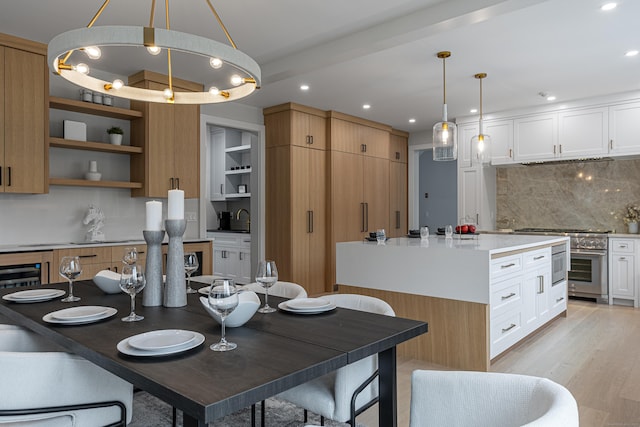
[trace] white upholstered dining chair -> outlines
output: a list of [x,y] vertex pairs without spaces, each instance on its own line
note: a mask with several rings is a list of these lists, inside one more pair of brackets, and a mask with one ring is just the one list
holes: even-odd
[[49,427],[76,426],[124,426],[131,421],[132,409],[133,385],[76,355],[64,351],[53,343],[19,326],[2,324],[0,328],[0,387],[0,426],[26,426]]
[[[377,372],[378,364],[377,355],[372,355],[318,378],[281,393],[277,396],[305,409],[305,422],[307,422],[307,409],[321,416],[321,425],[324,425],[324,418],[347,423],[355,427],[355,417],[378,401],[378,391]],[[352,294],[330,294],[320,297],[330,301],[339,307],[375,313],[390,316],[395,316],[395,312],[389,304],[382,300],[367,296]]]
[[410,418],[410,427],[460,427],[472,425],[476,427],[513,427],[517,426],[538,427],[579,427],[579,418],[577,404],[571,393],[564,387],[546,378],[513,374],[463,371],[437,371],[415,370],[412,375],[412,384]]
[[[300,298],[307,298],[307,291],[300,285],[292,282],[278,281],[270,287],[268,291],[270,296],[273,296],[291,299]],[[244,286],[244,289],[250,290],[259,293],[264,294],[266,289],[258,283],[254,282]]]

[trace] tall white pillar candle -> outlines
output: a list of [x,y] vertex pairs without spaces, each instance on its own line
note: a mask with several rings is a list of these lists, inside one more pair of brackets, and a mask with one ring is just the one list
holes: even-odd
[[146,226],[145,230],[152,231],[158,231],[162,230],[162,202],[158,201],[147,201],[146,204]]
[[184,190],[169,190],[168,195],[168,212],[167,219],[184,219]]

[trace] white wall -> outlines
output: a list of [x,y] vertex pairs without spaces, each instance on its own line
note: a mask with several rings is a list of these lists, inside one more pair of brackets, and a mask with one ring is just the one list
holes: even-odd
[[[151,199],[130,197],[130,191],[125,189],[93,188],[57,186],[51,186],[49,194],[39,195],[19,194],[15,195],[0,193],[0,245],[17,245],[29,243],[59,243],[83,241],[86,229],[81,222],[89,205],[94,204],[102,210],[106,216],[104,232],[108,240],[142,238],[142,230],[145,224],[145,202]],[[88,169],[88,160],[98,160],[98,170],[103,173],[103,179],[129,180],[129,157],[112,154],[54,148],[50,150],[50,175],[80,178]],[[106,129],[112,125],[119,125],[125,128],[125,134],[128,134],[129,122],[62,111],[52,110],[50,127],[51,135],[62,137],[62,119],[81,120],[87,123],[88,140],[107,141]],[[218,114],[223,117],[233,117],[238,120],[262,124],[262,113],[260,109],[234,104],[219,106],[203,106],[202,111],[212,115]],[[50,81],[50,92],[52,96],[79,99],[79,88],[51,74]],[[200,231],[200,221],[189,222],[185,234],[186,238],[206,237]],[[200,214],[200,199],[185,200],[185,212],[195,212],[198,218]],[[114,98],[114,106],[129,108],[128,101]],[[100,77],[111,80],[116,77],[96,71]],[[163,201],[164,216],[166,216],[166,197]],[[129,144],[128,137],[122,143]],[[202,169],[203,176],[206,171]]]

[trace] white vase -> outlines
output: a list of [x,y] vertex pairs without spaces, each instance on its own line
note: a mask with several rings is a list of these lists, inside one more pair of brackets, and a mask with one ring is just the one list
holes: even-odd
[[636,222],[631,222],[627,224],[628,226],[628,230],[629,234],[638,234],[638,223]]
[[109,134],[110,139],[110,143],[114,145],[121,145],[123,135],[119,134]]

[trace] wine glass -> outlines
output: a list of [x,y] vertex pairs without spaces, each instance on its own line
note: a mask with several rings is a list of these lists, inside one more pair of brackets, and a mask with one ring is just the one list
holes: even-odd
[[197,291],[191,288],[190,283],[191,274],[196,271],[199,267],[199,262],[197,256],[195,252],[189,252],[184,254],[184,265],[185,271],[187,275],[187,286],[186,291],[189,295],[189,293],[196,293]]
[[134,265],[125,265],[122,271],[120,281],[120,289],[131,296],[131,313],[127,316],[120,319],[125,322],[132,322],[144,319],[144,316],[136,315],[135,310],[135,295],[141,291],[145,286],[146,282],[142,267],[134,263]]
[[267,261],[261,261],[259,262],[256,274],[256,280],[261,286],[265,288],[265,305],[258,310],[258,312],[263,313],[269,313],[277,311],[268,305],[268,289],[276,283],[278,279],[278,274],[276,265],[275,261],[265,260]]
[[75,302],[80,300],[80,298],[73,295],[73,281],[82,273],[82,269],[79,258],[78,256],[64,256],[61,261],[59,268],[59,273],[62,277],[66,278],[69,282],[69,295],[60,301],[64,302]]
[[124,250],[123,260],[122,260],[124,264],[128,265],[132,265],[137,263],[137,255],[138,255],[136,247],[126,247]]
[[225,334],[225,321],[227,317],[239,304],[238,290],[232,280],[226,279],[216,279],[211,286],[209,293],[208,300],[209,305],[214,312],[220,316],[221,320],[221,340],[217,343],[210,346],[211,350],[216,351],[228,351],[236,348],[237,344],[226,341]]

